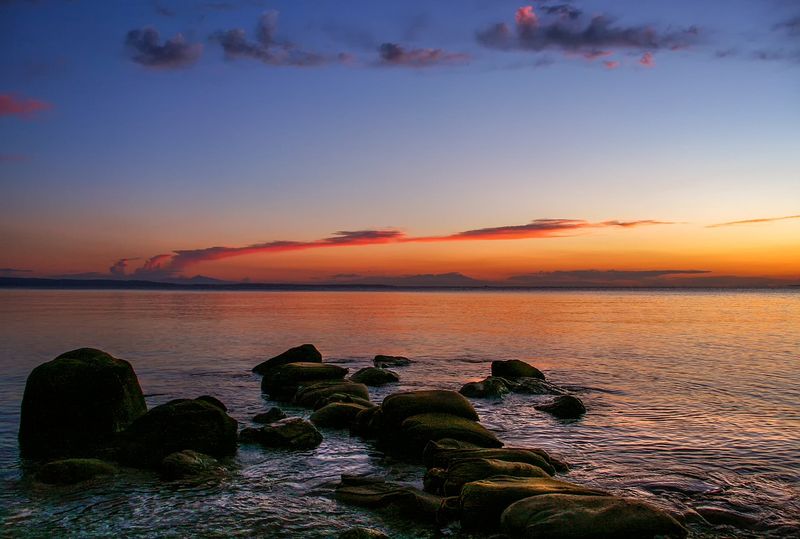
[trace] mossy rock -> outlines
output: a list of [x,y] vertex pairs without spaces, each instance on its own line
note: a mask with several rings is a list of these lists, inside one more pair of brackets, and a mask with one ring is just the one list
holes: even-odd
[[237,422],[217,406],[204,400],[177,399],[153,408],[134,422],[121,434],[119,442],[119,459],[129,465],[139,467],[157,467],[167,455],[184,450],[189,449],[218,458],[233,455],[237,446]]
[[98,459],[88,458],[72,458],[53,461],[46,464],[40,468],[36,475],[36,479],[42,483],[53,484],[63,484],[61,485],[73,484],[92,479],[99,476],[115,475],[118,471],[116,466]]
[[483,380],[478,382],[471,382],[462,386],[459,393],[467,397],[474,398],[501,398],[510,392],[509,383],[507,380],[497,377],[488,377]]
[[355,372],[350,378],[353,382],[362,383],[368,386],[379,386],[391,383],[399,382],[400,379],[398,374],[392,371],[380,368],[372,367],[366,367]]
[[211,456],[191,450],[183,450],[169,455],[163,459],[160,465],[161,474],[164,479],[171,480],[194,478],[199,478],[222,474],[223,470],[218,461]]
[[[516,477],[550,477],[541,467],[526,463],[504,461],[495,459],[473,458],[467,458],[452,461],[449,467],[442,473],[438,474],[441,478],[441,485],[433,492],[447,496],[459,496],[464,485],[468,483],[497,476]],[[442,470],[435,467],[433,470]],[[431,472],[432,477],[437,475]]]
[[459,500],[462,514],[462,527],[467,530],[493,529],[499,527],[501,515],[505,509],[515,502],[528,497],[550,494],[567,494],[583,496],[605,496],[606,492],[546,477],[532,477],[526,478],[497,476],[487,479],[468,483],[463,486]]
[[344,393],[334,393],[326,397],[317,400],[314,404],[314,409],[318,409],[329,404],[338,402],[358,404],[365,408],[370,408],[378,406],[367,399]]
[[254,442],[268,448],[279,448],[299,450],[313,449],[320,445],[323,440],[323,436],[312,423],[301,418],[293,417],[277,421],[258,429],[249,428],[242,431],[240,438],[243,443]]
[[263,375],[272,370],[289,363],[322,363],[322,358],[321,354],[313,344],[304,344],[299,346],[292,348],[278,355],[259,364],[253,368],[253,372]]
[[540,370],[525,362],[518,360],[499,360],[491,362],[491,372],[492,376],[512,379],[526,377],[536,378],[544,380],[545,376]]
[[326,405],[313,412],[309,420],[318,427],[326,428],[343,429],[349,428],[355,419],[358,413],[366,409],[363,405],[352,403],[335,402]]
[[507,462],[517,462],[526,463],[541,468],[549,475],[553,475],[558,471],[568,471],[567,465],[561,461],[553,457],[544,450],[537,448],[482,448],[454,447],[450,444],[443,444],[444,440],[437,442],[432,442],[426,445],[423,454],[423,460],[426,467],[447,469],[455,461],[470,458],[479,458],[499,460]]
[[491,448],[501,447],[503,443],[490,431],[475,421],[454,415],[438,413],[427,413],[413,416],[406,419],[402,424],[397,437],[392,436],[394,443],[400,443],[406,449],[411,451],[414,456],[421,456],[424,448],[429,441],[434,441],[444,438],[451,438],[464,441],[484,447]]
[[367,386],[347,380],[325,380],[302,385],[296,392],[292,400],[297,405],[310,408],[314,408],[323,400],[328,399],[334,395],[348,395],[365,401],[369,401],[369,394]]
[[470,402],[462,395],[454,391],[440,390],[425,390],[421,391],[414,391],[393,393],[385,398],[381,406],[383,414],[383,421],[387,427],[398,426],[408,418],[416,415],[430,413],[448,414],[475,421],[479,420],[478,416]]
[[36,367],[28,377],[22,401],[19,436],[21,454],[30,457],[81,456],[93,455],[111,442],[113,436],[146,412],[145,402],[137,377],[130,363],[97,349],[83,348],[62,354],[53,360]]
[[303,363],[289,363],[268,371],[262,379],[261,389],[277,400],[291,400],[299,386],[313,382],[329,380],[342,380],[349,370],[339,366],[327,364],[301,362]]
[[687,530],[669,514],[662,510],[640,501],[612,496],[587,496],[563,494],[549,494],[525,498],[508,506],[502,514],[501,521],[503,531],[510,537],[526,538],[579,539],[646,538],[682,538],[687,536]]

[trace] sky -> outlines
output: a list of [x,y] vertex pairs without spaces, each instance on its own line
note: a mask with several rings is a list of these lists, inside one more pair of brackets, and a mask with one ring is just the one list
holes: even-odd
[[178,279],[200,275],[232,281],[307,283],[497,283],[527,285],[780,285],[800,282],[800,2],[796,0],[612,0],[514,2],[482,0],[427,2],[260,0],[176,1],[0,0],[0,276]]

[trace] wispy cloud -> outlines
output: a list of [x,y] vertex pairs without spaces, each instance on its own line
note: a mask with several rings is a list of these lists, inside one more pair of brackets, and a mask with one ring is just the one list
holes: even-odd
[[[607,228],[630,228],[642,226],[672,224],[671,222],[651,220],[627,221],[607,221],[595,223],[582,220],[562,219],[539,219],[527,224],[469,230],[442,236],[408,236],[397,229],[388,229],[349,231],[339,231],[326,238],[310,241],[273,241],[238,247],[218,246],[200,249],[177,250],[169,254],[160,254],[147,259],[141,267],[135,270],[134,275],[141,277],[165,277],[172,276],[197,263],[253,254],[274,253],[322,248],[397,243],[422,243],[455,241],[504,240],[568,236],[576,234],[584,230]],[[129,259],[120,259],[112,267],[116,271],[125,270]]]
[[0,116],[16,116],[24,118],[29,118],[41,112],[49,110],[53,108],[52,104],[41,100],[23,97],[13,94],[0,94]]
[[134,62],[146,67],[156,69],[173,69],[187,67],[195,63],[202,54],[203,46],[198,43],[188,43],[181,33],[161,43],[161,39],[158,31],[150,26],[144,28],[131,30],[126,34],[125,44],[130,54],[130,59]]
[[737,225],[754,224],[765,223],[788,220],[800,219],[800,215],[792,215],[790,216],[786,216],[770,218],[759,218],[735,221],[728,222],[709,225],[708,224],[707,228],[713,228],[730,226]]
[[415,68],[420,68],[445,65],[463,64],[471,60],[468,54],[450,52],[437,48],[405,48],[397,44],[388,42],[382,44],[379,48],[380,65],[393,66],[399,66]]

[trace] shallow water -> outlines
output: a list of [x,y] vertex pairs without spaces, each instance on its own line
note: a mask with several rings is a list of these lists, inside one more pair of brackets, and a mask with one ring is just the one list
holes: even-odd
[[[369,364],[376,353],[407,355],[416,361],[411,367],[398,368],[402,383],[370,392],[374,401],[400,389],[452,388],[488,375],[490,360],[516,358],[532,361],[553,381],[577,392],[589,409],[584,419],[572,422],[557,421],[532,408],[542,398],[517,395],[501,401],[474,401],[484,423],[509,445],[540,446],[561,455],[574,466],[566,479],[645,499],[680,513],[697,506],[718,506],[753,517],[753,530],[691,524],[693,536],[760,537],[795,536],[800,518],[800,291],[308,292],[241,292],[49,291],[0,290],[0,513],[4,535],[45,537],[146,536],[205,536],[330,537],[355,524],[385,529],[393,537],[458,536],[458,528],[438,530],[405,522],[383,512],[369,512],[337,503],[330,494],[340,474],[374,472],[396,481],[421,482],[422,468],[386,459],[368,443],[338,431],[323,431],[325,442],[314,451],[290,452],[243,447],[229,465],[227,478],[195,485],[163,483],[147,472],[133,472],[75,487],[43,487],[23,475],[16,441],[19,407],[26,377],[33,367],[71,349],[92,345],[132,362],[151,407],[177,397],[218,396],[244,427],[250,417],[274,404],[263,398],[251,366],[294,345],[314,342],[328,361],[355,369]],[[307,416],[309,411],[283,406],[289,414]]]

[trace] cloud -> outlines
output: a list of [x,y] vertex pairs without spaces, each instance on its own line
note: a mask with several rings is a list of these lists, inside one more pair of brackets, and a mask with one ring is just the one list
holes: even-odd
[[156,69],[173,69],[186,67],[192,65],[198,60],[202,53],[203,45],[198,43],[188,43],[180,33],[171,39],[167,39],[161,44],[159,32],[150,26],[144,28],[131,30],[126,34],[125,44],[130,54],[130,59],[135,62],[146,67]]
[[[673,224],[669,222],[650,220],[628,221],[608,221],[593,223],[581,220],[561,219],[539,219],[527,224],[469,230],[445,236],[430,236],[410,237],[395,229],[387,229],[348,231],[339,231],[326,238],[310,241],[271,241],[239,247],[216,246],[207,248],[186,250],[176,250],[168,254],[160,254],[147,259],[142,266],[133,272],[137,277],[164,278],[174,276],[193,264],[253,254],[274,253],[322,248],[397,243],[422,243],[479,240],[503,240],[550,237],[559,237],[574,234],[586,229],[611,228],[631,228],[639,226]],[[121,259],[111,266],[118,272],[121,261],[131,259]]]
[[647,68],[651,68],[655,66],[655,62],[653,54],[649,52],[645,52],[642,56],[639,61],[640,65]]
[[800,36],[800,16],[796,16],[781,22],[773,26],[773,30],[781,32],[786,34],[790,36]]
[[41,112],[52,109],[53,105],[50,103],[36,99],[22,97],[12,94],[0,94],[0,116],[16,116],[24,118],[29,118]]
[[438,48],[415,48],[407,49],[397,44],[387,42],[379,46],[379,61],[381,65],[392,66],[400,66],[416,68],[421,68],[442,65],[451,65],[465,63],[471,58],[466,54],[448,52]]
[[603,66],[607,69],[611,70],[616,69],[621,66],[619,61],[603,61]]
[[789,216],[778,217],[770,218],[761,218],[742,220],[708,225],[707,228],[713,228],[730,226],[735,225],[753,224],[764,223],[787,220],[800,219],[800,215],[791,215]]
[[290,66],[301,67],[318,66],[334,61],[338,57],[329,57],[323,54],[304,50],[291,42],[277,39],[278,18],[279,12],[272,10],[263,13],[257,22],[254,40],[248,39],[247,34],[244,29],[234,29],[216,32],[211,38],[222,46],[225,55],[228,59],[247,58],[255,59],[272,66]]
[[128,262],[138,260],[138,258],[122,258],[115,262],[109,269],[110,273],[115,276],[121,277],[126,275],[128,266]]
[[29,269],[7,268],[0,268],[0,277],[16,277],[33,273],[33,271]]
[[515,50],[535,52],[553,50],[590,59],[608,55],[613,50],[622,49],[628,51],[676,50],[685,48],[695,42],[700,32],[695,26],[682,31],[662,32],[648,25],[628,26],[618,26],[613,18],[603,15],[597,15],[587,19],[579,9],[564,4],[539,7],[542,17],[537,14],[533,6],[523,6],[516,11],[513,28],[504,22],[496,23],[476,34],[477,41],[484,46],[501,50]]

